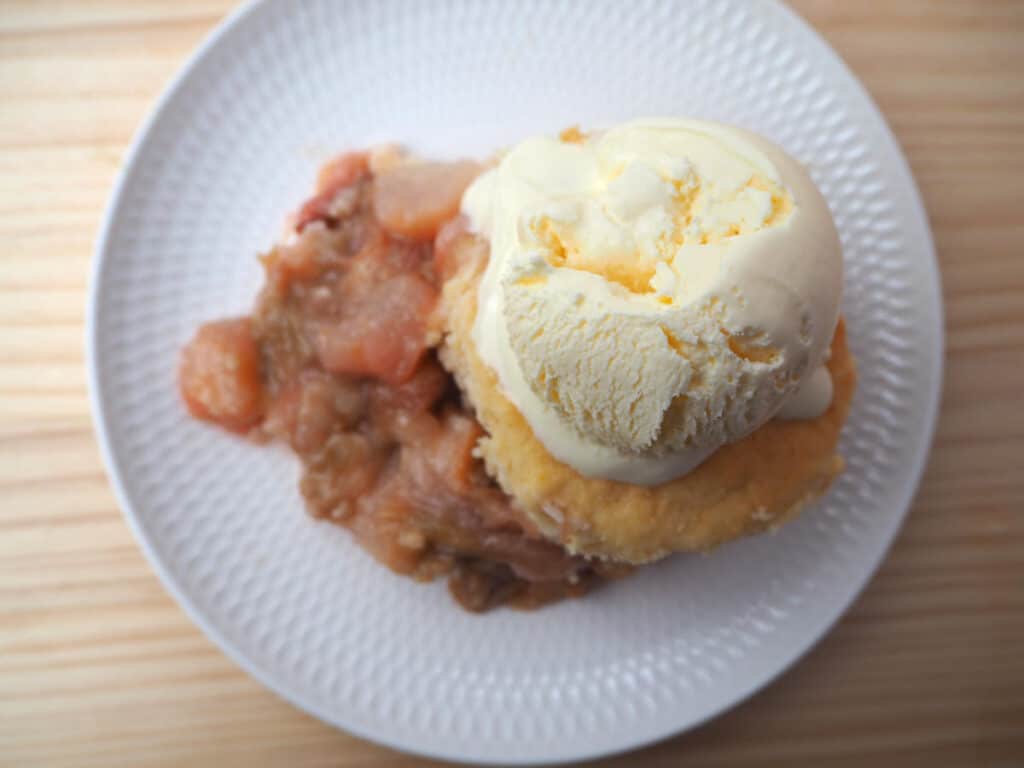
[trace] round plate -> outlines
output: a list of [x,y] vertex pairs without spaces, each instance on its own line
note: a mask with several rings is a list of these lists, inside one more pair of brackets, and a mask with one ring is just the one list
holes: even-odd
[[[941,361],[941,305],[936,263],[923,209],[901,153],[875,106],[833,52],[789,10],[768,3],[586,0],[304,2],[250,3],[216,31],[173,83],[140,133],[110,204],[99,243],[91,289],[88,336],[91,391],[100,443],[120,504],[156,571],[195,621],[242,667],[296,705],[348,731],[404,750],[479,763],[570,760],[636,747],[693,726],[733,705],[779,674],[824,634],[873,573],[907,510],[927,453],[937,407]],[[419,585],[380,567],[339,528],[306,517],[296,489],[297,465],[285,451],[256,447],[188,418],[176,393],[177,351],[203,321],[248,310],[262,277],[255,256],[279,235],[284,217],[312,188],[317,164],[338,150],[397,140],[428,156],[483,156],[524,136],[645,116],[678,114],[734,122],[767,135],[807,164],[834,212],[846,256],[844,310],[861,380],[841,447],[849,468],[821,503],[779,533],[734,543],[709,556],[677,556],[589,596],[531,613],[501,610],[481,616],[461,612],[441,584]]]

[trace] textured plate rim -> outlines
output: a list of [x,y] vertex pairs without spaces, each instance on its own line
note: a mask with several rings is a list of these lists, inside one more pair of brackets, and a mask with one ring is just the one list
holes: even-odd
[[396,731],[373,731],[359,727],[292,692],[233,645],[206,618],[158,556],[136,514],[114,454],[97,360],[99,289],[114,223],[119,213],[128,178],[153,131],[175,95],[227,33],[268,0],[245,0],[210,32],[176,72],[149,111],[133,139],[115,181],[99,227],[91,266],[86,306],[85,345],[89,398],[97,444],[117,501],[134,538],[163,585],[187,615],[226,656],[264,686],[299,709],[334,727],[379,745],[426,757],[475,764],[514,764],[563,763],[613,755],[647,746],[695,729],[740,704],[776,680],[819,643],[859,597],[884,560],[908,514],[930,454],[938,418],[944,360],[944,313],[940,274],[932,234],[924,204],[901,147],[873,98],[839,55],[808,22],[782,2],[772,0],[772,4],[787,17],[788,22],[799,29],[818,55],[829,61],[838,77],[864,102],[879,131],[897,161],[896,174],[909,192],[913,218],[926,237],[922,245],[928,258],[930,313],[934,315],[931,387],[926,393],[920,448],[908,470],[897,514],[893,515],[878,547],[848,599],[836,607],[817,633],[808,633],[775,668],[751,677],[748,685],[731,699],[697,717],[662,730],[638,736],[611,749],[572,749],[555,752],[542,758],[536,756],[505,759],[463,751],[428,749]]

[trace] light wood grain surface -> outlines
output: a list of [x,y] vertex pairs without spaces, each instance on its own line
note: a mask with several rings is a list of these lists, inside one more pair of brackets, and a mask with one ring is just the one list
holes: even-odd
[[[104,476],[92,433],[83,368],[83,308],[98,219],[127,144],[160,89],[232,3],[228,0],[0,1],[0,766],[409,766],[430,764],[349,737],[296,710],[246,676],[207,641],[161,588],[128,532]],[[911,516],[880,572],[844,620],[804,661],[756,698],[692,733],[601,765],[788,766],[859,766],[863,765],[1024,766],[1024,3],[799,0],[796,8],[836,47],[877,100],[909,157],[931,217],[943,274],[948,340],[943,405],[934,450]]]

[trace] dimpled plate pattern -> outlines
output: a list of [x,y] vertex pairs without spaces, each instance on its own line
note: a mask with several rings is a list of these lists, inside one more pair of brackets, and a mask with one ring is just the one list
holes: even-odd
[[[415,0],[306,1],[249,3],[216,32],[178,77],[140,134],[107,212],[91,287],[88,336],[91,388],[101,446],[124,512],[162,580],[200,626],[243,667],[298,706],[357,734],[407,750],[476,762],[561,761],[630,748],[692,726],[742,699],[782,671],[827,630],[873,572],[905,513],[926,456],[938,398],[941,358],[941,305],[933,250],[919,198],[896,143],[868,97],[826,45],[785,7],[759,2]],[[441,584],[417,585],[378,566],[339,529],[307,518],[296,489],[297,465],[284,450],[254,447],[188,418],[175,392],[177,351],[202,321],[247,310],[262,278],[255,256],[279,235],[284,216],[310,191],[318,164],[337,150],[396,140],[430,156],[483,155],[529,134],[668,113],[731,121],[768,135],[808,165],[833,210],[846,254],[845,312],[861,382],[841,447],[849,468],[824,500],[796,523],[772,535],[731,544],[711,556],[676,556],[585,598],[530,613],[501,610],[479,617],[458,610]]]

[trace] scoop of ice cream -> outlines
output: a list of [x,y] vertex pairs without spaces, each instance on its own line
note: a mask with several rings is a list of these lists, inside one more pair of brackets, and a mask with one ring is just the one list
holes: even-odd
[[803,168],[769,141],[739,129],[708,122],[666,119],[631,122],[597,134],[528,139],[515,147],[467,190],[461,206],[475,228],[490,241],[491,256],[480,284],[473,340],[483,360],[495,370],[502,387],[552,455],[584,474],[644,485],[656,485],[690,471],[721,445],[743,438],[786,406],[786,418],[812,418],[826,410],[832,391],[822,364],[838,318],[842,266],[840,244],[827,205]]

